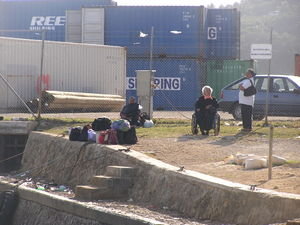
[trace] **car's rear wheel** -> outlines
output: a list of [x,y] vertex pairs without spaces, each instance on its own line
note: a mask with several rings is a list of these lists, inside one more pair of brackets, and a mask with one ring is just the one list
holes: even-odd
[[232,115],[233,116],[235,120],[242,120],[241,110],[241,106],[237,103],[233,106]]

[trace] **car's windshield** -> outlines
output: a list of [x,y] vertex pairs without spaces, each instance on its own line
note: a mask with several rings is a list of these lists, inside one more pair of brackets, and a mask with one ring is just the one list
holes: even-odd
[[239,86],[242,80],[246,79],[244,78],[239,80],[235,82],[233,83],[235,84],[232,84],[225,89],[232,90],[238,90],[239,88]]

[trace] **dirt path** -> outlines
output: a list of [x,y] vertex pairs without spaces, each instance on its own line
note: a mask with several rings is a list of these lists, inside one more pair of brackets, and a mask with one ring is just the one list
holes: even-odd
[[[133,147],[133,149],[144,153],[150,156],[176,166],[183,166],[187,169],[197,171],[214,176],[232,181],[250,185],[254,184],[262,188],[272,189],[278,191],[300,194],[300,164],[291,165],[289,164],[281,166],[273,167],[273,179],[267,182],[268,173],[268,169],[250,170],[246,170],[241,166],[224,163],[224,159],[232,154],[240,153],[253,154],[264,156],[268,154],[268,142],[265,138],[249,137],[245,140],[230,136],[226,137],[208,137],[204,138],[200,136],[184,136],[177,138],[148,139],[140,138],[139,143]],[[300,139],[277,139],[274,143],[274,154],[285,158],[289,160],[300,162]]]

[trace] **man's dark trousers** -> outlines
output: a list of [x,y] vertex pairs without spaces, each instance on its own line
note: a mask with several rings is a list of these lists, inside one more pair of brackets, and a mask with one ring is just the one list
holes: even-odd
[[241,110],[243,126],[244,129],[252,129],[252,117],[253,107],[250,105],[241,104]]

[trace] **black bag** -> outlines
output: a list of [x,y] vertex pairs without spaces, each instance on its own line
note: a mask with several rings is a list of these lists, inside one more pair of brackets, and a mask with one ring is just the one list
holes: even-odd
[[121,131],[117,131],[118,143],[122,145],[123,144],[136,144],[138,140],[136,134],[136,129],[133,127],[131,128],[126,132]]
[[69,136],[69,140],[72,141],[79,141],[80,139],[80,137],[82,129],[81,127],[73,127],[75,128],[71,128],[70,134]]
[[251,86],[244,90],[244,96],[251,96],[256,94],[257,92],[257,91],[251,79],[249,79],[251,83]]
[[84,126],[82,130],[81,131],[79,138],[79,141],[83,141],[84,142],[88,141],[88,131],[89,127],[88,126]]
[[103,117],[104,118],[99,118],[94,120],[92,124],[92,129],[95,131],[104,131],[108,129],[110,129],[111,125],[111,120],[109,118]]
[[140,122],[139,126],[144,126],[144,124],[146,120],[150,120],[150,116],[145,112],[143,112],[142,114],[141,112],[140,118]]

